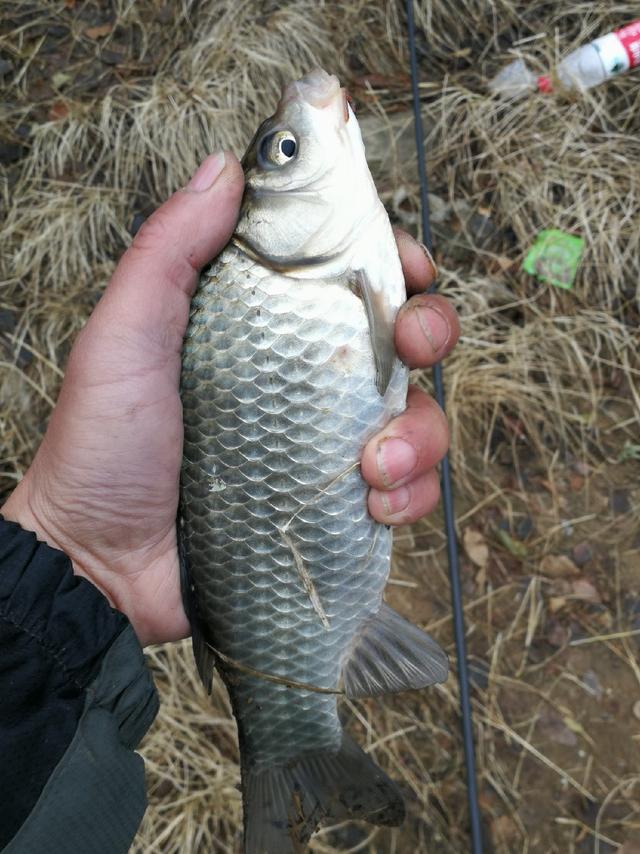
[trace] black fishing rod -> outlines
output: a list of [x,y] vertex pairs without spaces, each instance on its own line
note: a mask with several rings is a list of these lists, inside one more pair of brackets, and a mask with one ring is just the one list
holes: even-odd
[[[462,601],[450,465],[448,452],[441,462],[441,485],[446,537],[458,674],[462,733],[464,748],[472,854],[482,854],[483,849],[477,787],[472,715],[466,649],[464,615]],[[424,147],[424,137],[419,95],[413,0],[407,0],[408,43],[410,56],[414,118],[421,205],[421,219],[423,242],[432,254],[432,238],[429,218],[428,185]],[[435,364],[432,373],[436,401],[444,412],[445,406],[443,377],[441,364]],[[435,292],[435,280],[428,292]]]

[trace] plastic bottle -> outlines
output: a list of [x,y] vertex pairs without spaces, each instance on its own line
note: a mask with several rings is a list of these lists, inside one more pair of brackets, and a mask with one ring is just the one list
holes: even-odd
[[[640,64],[640,19],[628,25],[599,38],[573,51],[560,62],[556,70],[556,76],[562,88],[584,90],[591,88]],[[540,82],[545,78],[538,78],[538,88],[545,92],[545,84]]]
[[489,89],[499,94],[515,97],[536,90],[548,92],[555,88],[556,81],[563,89],[584,91],[632,68],[640,66],[640,20],[636,20],[627,26],[603,36],[571,52],[558,64],[553,77],[548,75],[537,76],[530,71],[521,59],[515,61],[504,68],[489,82]]

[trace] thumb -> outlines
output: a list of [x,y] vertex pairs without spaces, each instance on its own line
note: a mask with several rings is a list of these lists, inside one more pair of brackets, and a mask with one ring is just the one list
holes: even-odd
[[206,157],[185,188],[177,191],[144,223],[121,260],[106,290],[99,313],[108,315],[111,322],[121,320],[153,337],[181,341],[188,321],[189,302],[197,284],[199,269],[221,251],[232,235],[237,219],[244,185],[242,169],[236,157],[228,152],[219,152]]

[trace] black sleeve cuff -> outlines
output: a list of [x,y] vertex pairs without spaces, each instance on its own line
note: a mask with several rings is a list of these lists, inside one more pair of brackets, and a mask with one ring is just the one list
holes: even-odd
[[144,771],[141,758],[133,752],[157,713],[158,699],[139,644],[126,617],[110,607],[105,597],[87,580],[74,575],[69,559],[63,553],[37,541],[36,536],[0,518],[0,801],[0,848],[12,839],[5,852],[127,852],[145,808]]

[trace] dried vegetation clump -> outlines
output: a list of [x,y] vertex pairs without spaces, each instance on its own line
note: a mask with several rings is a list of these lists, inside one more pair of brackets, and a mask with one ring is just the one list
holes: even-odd
[[[536,95],[511,104],[490,97],[485,81],[517,54],[542,73],[564,52],[637,16],[635,3],[431,1],[416,6],[434,236],[442,290],[457,304],[464,336],[445,368],[470,653],[481,800],[489,851],[631,853],[640,838],[640,666],[640,535],[640,360],[637,353],[640,306],[640,78],[629,74],[584,96]],[[403,4],[350,0],[342,4],[205,1],[84,3],[36,1],[5,5],[0,60],[6,96],[0,116],[3,224],[0,281],[1,486],[7,492],[24,471],[46,426],[72,340],[95,304],[117,258],[144,217],[188,176],[209,151],[223,145],[240,153],[286,81],[319,64],[338,74],[354,95],[376,183],[395,223],[417,232],[418,198]],[[205,698],[185,643],[151,650],[149,656],[163,698],[159,718],[143,744],[151,803],[134,849],[140,852],[235,852],[241,819],[235,728],[222,688]],[[468,852],[465,792],[455,675],[440,689],[344,706],[355,735],[406,789],[410,815],[403,829],[391,831],[350,824],[323,830],[311,846],[317,852]],[[453,651],[444,538],[438,515],[398,534],[389,600]],[[522,273],[521,261],[541,228],[558,228],[585,238],[585,251],[573,289],[562,291]]]

